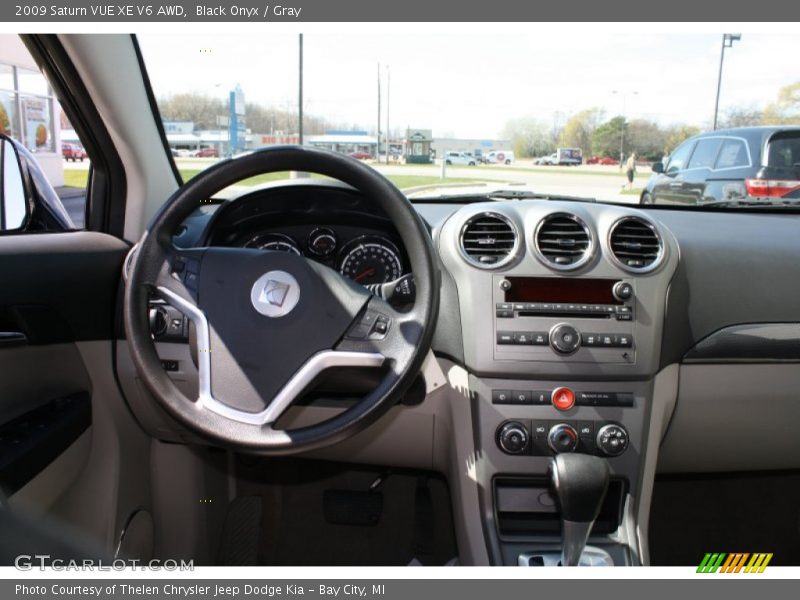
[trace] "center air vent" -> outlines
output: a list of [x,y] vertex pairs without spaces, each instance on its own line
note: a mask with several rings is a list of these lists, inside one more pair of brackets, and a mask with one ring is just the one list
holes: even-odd
[[612,228],[609,235],[609,243],[613,256],[622,267],[633,272],[645,272],[656,268],[661,261],[663,248],[661,240],[653,225],[646,220],[636,217],[627,217],[618,221]]
[[497,213],[481,213],[470,218],[462,228],[460,243],[462,252],[467,261],[476,266],[483,268],[496,268],[504,265],[513,260],[518,243],[517,232],[511,221]]
[[583,265],[591,258],[593,249],[593,238],[587,225],[575,215],[567,213],[554,213],[544,218],[537,228],[534,240],[536,249],[540,259],[552,268],[563,270],[575,269]]

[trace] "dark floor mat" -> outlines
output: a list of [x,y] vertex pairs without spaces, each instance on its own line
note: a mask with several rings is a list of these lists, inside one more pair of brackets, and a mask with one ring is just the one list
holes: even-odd
[[[336,502],[347,502],[347,495],[341,491],[368,492],[372,483],[385,472],[378,468],[304,459],[265,459],[251,459],[237,467],[238,496],[261,496],[263,509],[260,551],[264,564],[285,566],[406,565],[415,558],[426,565],[442,565],[457,555],[449,495],[446,483],[441,476],[426,473],[424,480],[430,500],[424,503],[422,519],[427,525],[424,540],[419,540],[419,493],[420,472],[396,471],[384,479],[378,489],[382,498],[380,512],[372,504],[369,509],[380,516],[376,519],[344,518],[347,506],[336,506],[339,515],[331,520],[331,505],[326,516],[325,497],[331,502],[331,491],[335,490]],[[353,509],[357,506],[360,493],[353,494]],[[417,556],[419,548],[428,551],[425,556]]]
[[658,566],[697,566],[706,552],[761,552],[774,553],[771,565],[800,566],[800,472],[781,472],[772,474],[720,475],[676,477],[658,477],[655,484],[650,521],[650,542],[651,564]]

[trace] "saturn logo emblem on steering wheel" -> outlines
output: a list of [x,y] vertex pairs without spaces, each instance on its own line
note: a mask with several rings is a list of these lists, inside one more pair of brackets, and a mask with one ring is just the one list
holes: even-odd
[[299,300],[300,294],[299,284],[292,275],[284,271],[269,271],[257,279],[251,289],[251,302],[256,311],[263,315],[274,318],[284,316],[293,310]]

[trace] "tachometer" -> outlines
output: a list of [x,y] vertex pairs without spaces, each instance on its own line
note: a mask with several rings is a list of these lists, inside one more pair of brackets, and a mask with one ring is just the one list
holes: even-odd
[[297,254],[301,256],[301,252],[295,241],[291,238],[283,234],[275,233],[268,233],[255,236],[246,242],[244,246],[250,248],[256,248]]
[[361,284],[385,283],[399,278],[402,274],[402,263],[397,248],[386,239],[378,237],[362,238],[348,244],[344,251],[339,270],[341,274]]

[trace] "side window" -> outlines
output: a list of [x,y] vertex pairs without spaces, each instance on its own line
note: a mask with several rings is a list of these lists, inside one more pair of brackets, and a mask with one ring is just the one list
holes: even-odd
[[76,227],[82,230],[85,219],[85,201],[89,170],[89,161],[82,144],[64,113],[51,87],[19,37],[15,35],[0,34],[0,133],[12,138],[25,147],[29,151]]
[[689,162],[687,167],[688,169],[705,168],[709,169],[713,167],[715,162],[716,157],[722,142],[721,138],[710,138],[708,139],[701,139],[697,144]]
[[670,156],[666,171],[667,174],[674,174],[685,168],[686,163],[690,155],[695,143],[695,141],[685,142],[685,143],[677,148]]
[[749,162],[746,145],[742,140],[737,139],[727,138],[723,142],[718,155],[715,166],[716,169],[732,168],[739,167],[748,166]]

